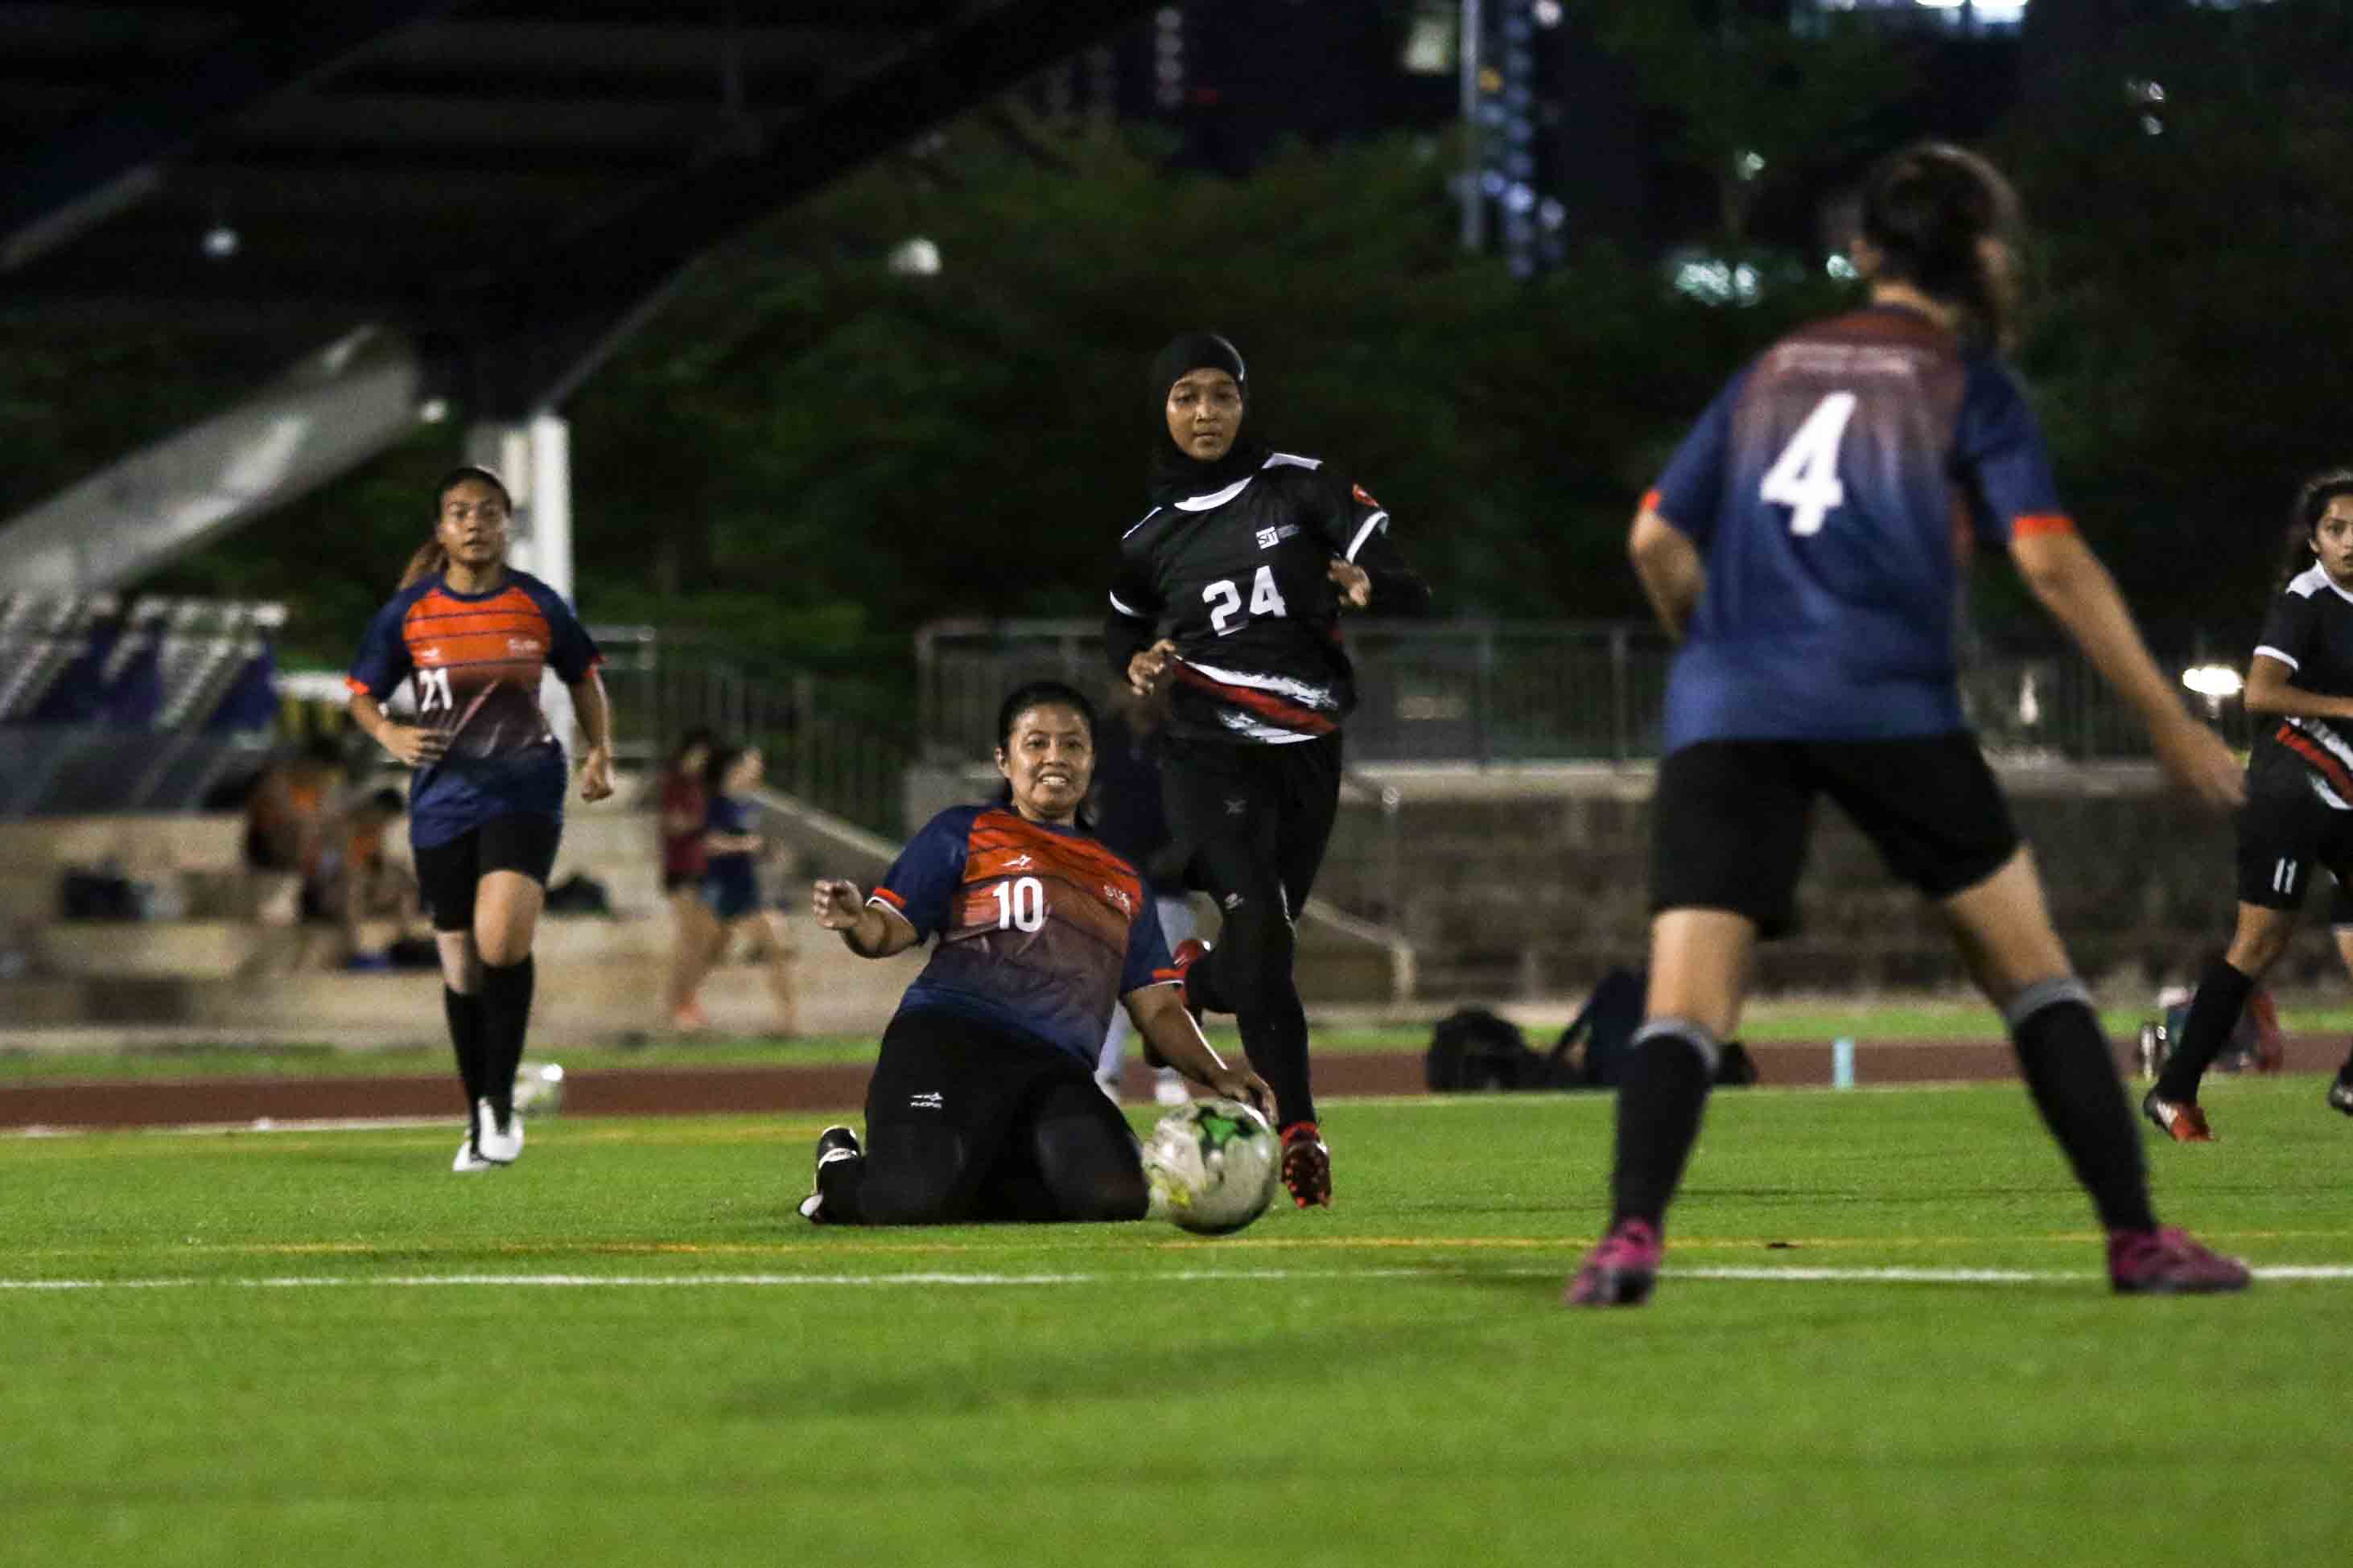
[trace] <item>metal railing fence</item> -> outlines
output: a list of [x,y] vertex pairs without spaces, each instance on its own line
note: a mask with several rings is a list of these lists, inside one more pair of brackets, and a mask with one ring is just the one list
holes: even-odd
[[[1351,763],[1630,763],[1656,758],[1672,647],[1655,626],[1639,623],[1362,622],[1345,627],[1361,702],[1348,727]],[[1057,677],[1090,692],[1107,692],[1113,680],[1102,658],[1099,623],[1073,620],[934,623],[916,637],[919,736],[924,756],[946,762],[988,753],[997,703],[1021,679]],[[2073,648],[2020,651],[1980,648],[1964,662],[1961,683],[1965,711],[1989,752],[2005,760],[2089,762],[2145,759],[2151,753],[2142,722]],[[2184,701],[2219,721],[2234,745],[2247,743],[2246,720],[2235,702],[2210,707],[2185,692]],[[2160,666],[2173,671],[2201,660],[2202,649],[2158,650]]]
[[688,638],[648,626],[600,626],[590,628],[607,659],[603,674],[615,713],[615,747],[618,760],[656,766],[679,735],[698,725],[708,726],[728,742],[757,746],[764,752],[769,784],[837,816],[895,839],[903,835],[902,773],[915,753],[912,736],[889,722],[887,696],[857,682],[802,671],[751,672]]

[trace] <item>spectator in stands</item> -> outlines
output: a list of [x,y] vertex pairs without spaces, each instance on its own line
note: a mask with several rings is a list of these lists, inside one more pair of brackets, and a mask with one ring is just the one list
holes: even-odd
[[[1120,681],[1097,729],[1092,805],[1095,836],[1138,870],[1156,910],[1165,938],[1173,947],[1195,936],[1196,921],[1184,883],[1184,852],[1173,840],[1162,794],[1159,743],[1168,705],[1166,686],[1144,695]],[[1127,1040],[1134,1030],[1124,1008],[1113,1008],[1094,1075],[1099,1087],[1117,1100]],[[1183,1077],[1172,1068],[1156,1061],[1155,1101],[1170,1107],[1190,1099]]]
[[[702,842],[705,866],[699,890],[707,921],[705,942],[684,993],[689,1004],[702,980],[723,960],[740,931],[751,939],[751,951],[763,961],[777,1012],[778,1033],[788,1036],[797,1032],[792,970],[794,940],[781,910],[763,906],[757,865],[765,844],[754,825],[758,805],[752,795],[764,777],[764,757],[756,747],[721,746],[712,752],[704,766],[705,817]],[[682,1028],[692,1026],[682,1013],[674,1020]]]
[[706,805],[703,773],[717,740],[707,726],[686,731],[666,760],[658,779],[662,885],[675,924],[670,968],[663,1000],[664,1015],[683,1029],[702,1028],[709,1022],[692,995],[702,955],[711,944],[712,922],[701,897],[700,886],[705,868],[704,841]]
[[[353,721],[413,773],[409,830],[424,900],[432,914],[445,981],[445,1011],[469,1106],[469,1124],[451,1170],[470,1173],[513,1163],[523,1148],[522,1124],[513,1112],[512,1091],[535,987],[532,948],[561,833],[567,771],[565,754],[538,700],[543,674],[551,668],[567,685],[586,744],[579,795],[591,803],[613,794],[609,711],[596,647],[565,601],[543,582],[509,567],[506,558],[512,503],[503,482],[489,469],[467,466],[445,475],[435,489],[435,534],[413,556],[396,594],[371,622],[350,675]],[[417,692],[417,721],[396,721],[382,705],[405,682]]]
[[331,817],[346,778],[342,749],[332,738],[314,734],[299,748],[272,761],[256,776],[246,800],[245,859],[249,869],[296,874],[307,882],[317,872]]
[[382,959],[420,916],[420,905],[414,868],[388,852],[387,832],[406,813],[398,790],[383,786],[364,796],[339,814],[322,853],[319,871],[305,887],[305,915],[337,922],[345,932],[346,951],[353,960]]

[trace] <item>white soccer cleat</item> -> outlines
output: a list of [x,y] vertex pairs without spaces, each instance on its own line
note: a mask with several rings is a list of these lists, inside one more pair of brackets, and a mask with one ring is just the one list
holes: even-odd
[[451,1167],[452,1172],[458,1173],[473,1173],[493,1169],[491,1162],[482,1158],[476,1149],[474,1135],[470,1126],[468,1132],[462,1137]]
[[498,1128],[491,1102],[485,1098],[477,1103],[474,1146],[480,1157],[493,1165],[511,1165],[522,1152],[524,1137],[522,1119],[519,1113],[511,1114],[505,1130]]

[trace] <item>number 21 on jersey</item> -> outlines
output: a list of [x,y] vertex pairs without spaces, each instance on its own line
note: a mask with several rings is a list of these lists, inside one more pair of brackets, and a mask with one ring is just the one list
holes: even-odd
[[445,668],[418,668],[414,672],[419,715],[453,708],[454,704],[448,671]]
[[1838,476],[1839,447],[1858,399],[1852,392],[1839,391],[1826,395],[1804,420],[1762,480],[1759,494],[1763,500],[1792,508],[1788,527],[1794,535],[1808,536],[1820,531],[1828,512],[1844,502],[1844,488]]

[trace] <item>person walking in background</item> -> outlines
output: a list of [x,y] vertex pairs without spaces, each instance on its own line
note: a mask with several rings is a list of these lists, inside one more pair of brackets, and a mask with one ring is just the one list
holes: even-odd
[[1633,522],[1629,553],[1662,624],[1682,644],[1669,677],[1663,751],[1654,794],[1651,956],[1644,1020],[1620,1076],[1609,1228],[1567,1285],[1570,1306],[1629,1305],[1648,1299],[1661,1261],[1664,1216],[1696,1136],[1722,1047],[1736,1032],[1756,942],[1789,932],[1815,798],[1828,795],[1873,842],[1894,874],[1937,905],[1980,987],[2004,1016],[2031,1096],[2099,1213],[2113,1289],[2126,1292],[2235,1290],[2251,1276],[2154,1217],[2137,1136],[2105,1036],[2050,920],[2035,864],[1962,714],[1953,646],[1963,537],[2007,551],[2031,590],[2147,726],[2158,761],[2179,790],[2217,810],[2242,797],[2236,764],[2219,735],[2194,721],[2147,652],[2114,583],[2062,510],[2036,422],[1999,353],[2015,305],[2017,201],[1991,164],[1955,147],[1925,142],[1889,155],[1867,177],[1853,258],[1870,290],[1866,308],[1799,329],[1735,376],[1681,445]]
[[747,933],[757,945],[776,1005],[777,1033],[787,1036],[797,1033],[797,1005],[794,987],[792,935],[781,910],[763,906],[757,864],[765,843],[755,827],[758,805],[752,795],[764,778],[764,758],[759,749],[723,744],[712,750],[702,769],[705,812],[702,837],[704,868],[698,893],[703,908],[704,943],[688,977],[684,995],[691,1004],[695,989],[724,958],[739,932]]
[[[2292,506],[2285,570],[2259,634],[2242,695],[2246,711],[2260,721],[2245,770],[2249,799],[2237,817],[2237,912],[2230,946],[2201,974],[2183,1027],[2141,1110],[2149,1121],[2177,1142],[2212,1142],[2212,1133],[2197,1099],[2202,1078],[2233,1035],[2253,992],[2286,948],[2316,868],[2327,868],[2341,884],[2353,876],[2353,468],[2316,474],[2300,488]],[[2329,1107],[2353,1116],[2353,1055],[2326,1091]]]
[[[1097,728],[1092,805],[1095,836],[1142,874],[1166,941],[1176,947],[1193,937],[1197,926],[1184,881],[1183,852],[1172,840],[1164,803],[1159,764],[1159,742],[1166,716],[1166,690],[1141,697],[1121,682]],[[1113,1008],[1094,1076],[1105,1093],[1118,1100],[1127,1042],[1134,1031],[1124,1009]],[[1190,1098],[1182,1076],[1172,1068],[1155,1063],[1155,1101],[1164,1106],[1182,1105]]]
[[706,1027],[709,1021],[692,995],[701,963],[712,940],[711,919],[700,893],[705,866],[704,847],[706,807],[703,772],[717,739],[708,727],[694,727],[681,736],[657,778],[663,892],[671,910],[674,930],[670,968],[663,998],[663,1015],[678,1028],[691,1030]]
[[1354,673],[1337,627],[1343,607],[1398,616],[1426,610],[1430,594],[1389,542],[1388,510],[1319,458],[1276,450],[1242,434],[1251,393],[1245,362],[1231,342],[1209,332],[1176,337],[1153,359],[1148,382],[1153,429],[1148,510],[1120,542],[1103,634],[1111,668],[1142,697],[1169,689],[1163,770],[1167,816],[1196,881],[1219,907],[1222,922],[1215,951],[1198,941],[1181,942],[1176,956],[1192,1008],[1235,1014],[1246,1054],[1276,1089],[1283,1181],[1297,1206],[1329,1205],[1334,1184],[1310,1085],[1307,1021],[1294,978],[1295,921],[1312,889],[1335,818],[1343,762],[1341,724],[1356,704]]
[[1091,1079],[1112,1006],[1124,1004],[1143,1037],[1171,1063],[1219,1095],[1264,1106],[1271,1092],[1254,1072],[1227,1065],[1208,1045],[1183,1004],[1176,973],[1138,872],[1080,825],[1094,762],[1094,715],[1084,695],[1057,681],[1034,681],[1010,692],[997,713],[996,763],[1008,787],[1003,802],[944,810],[915,835],[871,895],[846,880],[820,879],[811,888],[814,917],[861,958],[886,958],[937,936],[937,947],[885,1030],[866,1100],[867,1142],[844,1125],[827,1128],[817,1142],[815,1188],[799,1208],[815,1224],[895,1225],[981,1220],[1113,1221],[1143,1218],[1149,1200],[1136,1135]]
[[[419,890],[431,914],[445,981],[445,1014],[468,1103],[469,1125],[451,1169],[470,1173],[512,1163],[523,1149],[523,1126],[512,1109],[512,1087],[528,1026],[534,983],[531,949],[562,830],[566,758],[538,701],[543,672],[552,668],[569,689],[587,746],[580,772],[580,797],[590,803],[611,795],[610,716],[595,645],[562,597],[543,582],[505,563],[512,501],[496,473],[470,465],[448,473],[435,488],[436,532],[412,558],[396,595],[371,621],[349,677],[353,721],[394,758],[415,771],[408,805]],[[416,691],[417,722],[397,721],[382,706],[405,680]]]

